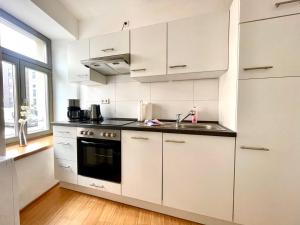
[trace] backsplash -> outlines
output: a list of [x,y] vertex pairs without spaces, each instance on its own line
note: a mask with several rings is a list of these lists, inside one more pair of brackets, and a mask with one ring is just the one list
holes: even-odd
[[102,99],[110,98],[110,104],[101,104],[101,111],[104,117],[133,118],[137,118],[137,107],[139,101],[150,102],[153,104],[153,118],[166,119],[175,119],[177,113],[185,114],[195,106],[199,108],[199,120],[218,121],[218,115],[219,83],[218,79],[195,80],[166,82],[146,83],[140,83],[125,75],[109,77],[109,81],[107,85],[91,86],[81,86],[80,91],[81,107],[87,109],[92,104],[100,104]]

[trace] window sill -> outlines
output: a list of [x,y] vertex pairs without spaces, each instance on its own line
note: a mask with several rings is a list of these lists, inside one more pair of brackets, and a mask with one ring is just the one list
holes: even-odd
[[48,136],[47,136],[28,141],[27,146],[23,147],[20,147],[19,144],[11,145],[7,146],[6,149],[6,155],[7,157],[14,158],[15,161],[29,156],[37,153],[42,151],[51,149],[53,146],[53,137],[54,136],[50,135]]

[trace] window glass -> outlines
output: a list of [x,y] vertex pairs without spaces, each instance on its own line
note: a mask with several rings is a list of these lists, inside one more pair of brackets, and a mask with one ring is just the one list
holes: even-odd
[[42,62],[47,63],[47,47],[46,42],[25,31],[18,27],[0,18],[0,29],[1,37],[0,42],[1,46],[8,49],[26,56],[31,58]]
[[26,98],[30,107],[30,113],[27,124],[27,133],[33,133],[48,130],[49,126],[48,97],[48,89],[47,74],[40,71],[25,67],[25,71],[26,93]]
[[16,91],[15,87],[16,71],[16,66],[12,63],[4,61],[2,61],[3,83],[3,94],[4,94],[3,98],[4,108],[5,130],[5,138],[9,138],[17,136],[16,135],[16,128],[17,124],[16,117]]

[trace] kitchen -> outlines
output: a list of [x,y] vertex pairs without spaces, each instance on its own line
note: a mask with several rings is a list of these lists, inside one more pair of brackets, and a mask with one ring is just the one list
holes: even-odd
[[300,69],[299,65],[300,9],[299,1],[262,0],[182,1],[96,1],[42,0],[0,1],[1,49],[1,91],[3,95],[1,122],[0,184],[4,194],[0,198],[0,224],[196,224],[219,225],[235,224],[256,225],[298,225],[300,221],[298,210],[300,206],[299,185],[299,133],[297,129],[300,107],[298,98]]

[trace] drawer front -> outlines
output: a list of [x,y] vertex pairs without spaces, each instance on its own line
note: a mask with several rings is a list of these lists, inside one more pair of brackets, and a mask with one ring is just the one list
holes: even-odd
[[74,140],[77,136],[77,128],[75,127],[70,127],[58,126],[54,126],[53,129],[53,135],[57,137],[72,138],[74,138]]
[[241,18],[241,22],[245,22],[250,21],[263,19],[281,16],[294,14],[296,13],[300,13],[300,1],[280,0],[241,0],[241,14],[240,12]]
[[72,138],[54,137],[54,154],[55,158],[68,160],[77,161],[77,140]]
[[83,186],[91,188],[102,191],[109,192],[114,194],[121,195],[121,184],[114,183],[106,181],[96,179],[82,176],[79,175],[78,178],[78,184]]
[[72,161],[60,159],[55,159],[55,178],[61,181],[74,184],[77,184],[77,163],[76,161]]

